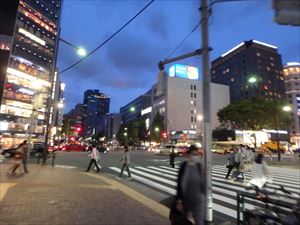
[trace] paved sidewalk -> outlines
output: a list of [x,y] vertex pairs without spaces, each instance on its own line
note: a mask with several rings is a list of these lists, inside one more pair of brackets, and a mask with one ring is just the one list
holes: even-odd
[[13,177],[7,177],[8,164],[0,164],[0,224],[3,225],[143,225],[166,225],[170,224],[168,218],[168,209],[119,182],[110,179],[93,171],[89,173],[85,173],[76,169],[68,168],[57,168],[49,166],[33,165],[31,164],[29,168],[30,173]]

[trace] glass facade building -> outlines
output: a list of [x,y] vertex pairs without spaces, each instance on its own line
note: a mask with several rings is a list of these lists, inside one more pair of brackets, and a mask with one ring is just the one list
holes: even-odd
[[[16,145],[28,137],[29,127],[32,126],[32,136],[34,140],[44,141],[45,137],[47,121],[52,117],[49,113],[51,101],[54,97],[51,90],[54,80],[55,68],[57,53],[57,49],[59,38],[59,22],[62,0],[33,0],[7,1],[3,0],[0,4],[2,8],[7,2],[14,3],[9,6],[11,11],[16,13],[10,15],[11,20],[15,20],[8,25],[12,28],[11,36],[7,35],[6,31],[0,30],[2,51],[7,51],[8,60],[6,66],[3,57],[0,59],[5,67],[1,75],[5,76],[1,81],[1,89],[2,99],[0,113],[0,130],[4,147],[11,147]],[[6,48],[4,43],[6,35],[10,38]],[[13,7],[17,7],[14,12]]]

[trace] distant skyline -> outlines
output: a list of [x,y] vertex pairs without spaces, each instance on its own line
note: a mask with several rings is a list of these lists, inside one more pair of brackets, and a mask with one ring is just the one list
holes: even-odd
[[[156,81],[158,72],[157,63],[167,57],[200,20],[199,7],[199,0],[185,0],[181,1],[163,0],[157,0],[143,13],[117,36],[106,45],[85,61],[62,75],[62,81],[66,83],[65,98],[65,113],[69,111],[75,104],[83,102],[83,92],[88,89],[98,89],[111,97],[111,105],[110,112],[119,112],[119,108],[150,89]],[[278,25],[273,21],[274,13],[271,0],[254,0],[223,3],[213,5],[212,15],[210,19],[210,45],[213,49],[210,55],[211,61],[241,42],[246,40],[255,39],[278,47],[278,51],[282,56],[282,62],[300,61],[300,27]],[[77,46],[85,47],[89,51],[93,49],[107,37],[120,27],[145,5],[149,2],[147,1],[126,0],[122,1],[82,0],[65,0],[63,6],[61,28],[61,37]],[[73,49],[63,43],[60,43],[58,62],[58,70],[63,70],[74,62],[79,59]],[[174,56],[201,48],[201,41],[200,28],[198,28],[174,54]],[[201,76],[201,57],[195,57],[177,63],[199,67]]]

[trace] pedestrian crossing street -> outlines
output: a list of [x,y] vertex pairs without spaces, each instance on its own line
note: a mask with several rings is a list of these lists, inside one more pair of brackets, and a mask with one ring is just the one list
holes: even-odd
[[[223,214],[232,218],[232,219],[236,219],[237,215],[236,210],[236,191],[245,191],[248,182],[252,176],[251,172],[245,172],[245,181],[242,183],[224,179],[228,169],[222,165],[214,165],[212,168],[212,173],[213,207],[214,211]],[[138,166],[130,168],[133,179],[134,180],[147,186],[161,191],[174,196],[176,192],[178,170],[178,166],[171,168],[167,166]],[[289,169],[270,167],[269,168],[273,176],[273,182],[267,186],[273,188],[279,188],[280,184],[287,190],[291,192],[295,198],[300,197],[300,175],[299,170],[293,169]],[[262,204],[254,200],[246,200],[245,209],[253,210],[256,206]],[[120,173],[121,168],[115,167],[109,167],[109,169],[117,173]],[[126,171],[124,171],[124,175],[127,176]]]

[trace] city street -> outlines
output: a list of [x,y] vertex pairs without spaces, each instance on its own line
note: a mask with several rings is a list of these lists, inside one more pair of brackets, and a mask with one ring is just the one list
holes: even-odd
[[[176,184],[178,164],[185,159],[182,157],[176,157],[176,163],[177,165],[175,169],[170,168],[168,160],[168,156],[162,155],[158,155],[148,152],[133,151],[131,154],[131,171],[133,175],[133,180],[126,180],[127,174],[124,170],[124,180],[120,182],[143,194],[156,201],[168,206],[172,197],[176,192]],[[235,221],[237,216],[236,209],[236,191],[245,190],[246,181],[251,178],[251,173],[246,173],[246,180],[243,184],[224,179],[227,170],[225,167],[226,160],[224,155],[213,154],[213,178],[214,220],[220,222],[231,221]],[[300,184],[299,164],[293,163],[293,167],[270,167],[273,177],[273,184],[269,187],[278,188],[282,185],[295,196],[299,194]],[[57,156],[56,167],[63,167],[70,168],[74,167],[79,168],[84,171],[89,163],[89,159],[87,153],[59,152]],[[100,163],[103,169],[101,174],[114,179],[120,171],[121,164],[120,160],[122,156],[122,151],[116,151],[106,154],[101,154],[101,158]],[[246,201],[246,209],[254,209],[256,202]],[[91,170],[90,173],[96,173]]]

